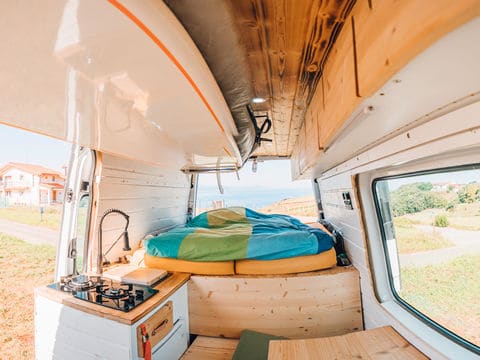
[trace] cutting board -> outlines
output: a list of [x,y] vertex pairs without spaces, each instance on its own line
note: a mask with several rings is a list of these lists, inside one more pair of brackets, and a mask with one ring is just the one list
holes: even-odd
[[138,268],[134,266],[130,265],[121,265],[116,267],[115,267],[108,270],[103,273],[103,277],[109,278],[115,281],[149,286],[155,283],[161,279],[168,275],[167,271],[159,269],[143,268]]
[[122,282],[150,286],[168,275],[168,273],[166,270],[146,268],[140,268],[126,274],[121,277]]

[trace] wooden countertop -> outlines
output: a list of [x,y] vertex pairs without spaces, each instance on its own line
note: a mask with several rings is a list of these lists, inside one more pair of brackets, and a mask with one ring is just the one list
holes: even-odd
[[189,280],[191,274],[179,273],[174,273],[156,286],[154,288],[160,291],[157,294],[146,300],[145,302],[128,312],[121,311],[105,307],[76,298],[70,294],[46,287],[47,286],[35,288],[35,295],[39,295],[73,308],[98,316],[129,325],[133,324],[170,296],[179,288]]
[[419,351],[399,334],[391,326],[386,326],[379,328],[346,334],[346,335],[330,337],[309,339],[287,340],[271,340],[269,344],[268,360],[295,359],[303,360],[326,359],[385,359],[389,358],[396,359],[429,359]]

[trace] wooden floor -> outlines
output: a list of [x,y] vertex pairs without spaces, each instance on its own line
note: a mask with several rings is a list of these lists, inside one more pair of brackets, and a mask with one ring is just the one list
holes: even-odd
[[239,340],[237,339],[229,339],[210,337],[198,336],[180,360],[231,360]]
[[[429,359],[419,351],[392,328],[388,326],[365,331],[355,332],[340,336],[309,339],[275,340],[270,341],[268,360],[315,360],[319,359],[328,360],[370,359],[374,360],[395,359],[399,360],[420,359]],[[231,360],[239,340],[210,337],[198,336],[182,358],[184,360]]]
[[268,360],[279,360],[283,359],[296,360],[311,360],[322,359],[331,360],[335,359],[339,360],[344,359],[395,359],[399,360],[420,359],[429,359],[421,353],[391,327],[387,326],[365,331],[350,333],[345,335],[332,337],[311,339],[293,340],[271,340],[269,346],[269,353]]

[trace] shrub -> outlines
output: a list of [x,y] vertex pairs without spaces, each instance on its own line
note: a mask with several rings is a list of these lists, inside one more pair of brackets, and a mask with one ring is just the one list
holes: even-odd
[[434,223],[436,227],[447,227],[448,225],[448,220],[445,214],[439,214],[435,216]]
[[453,201],[449,202],[445,208],[446,212],[447,211],[453,212],[455,209],[455,204],[457,204]]

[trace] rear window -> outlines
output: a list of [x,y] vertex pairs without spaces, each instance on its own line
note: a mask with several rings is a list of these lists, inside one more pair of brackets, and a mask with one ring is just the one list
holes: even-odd
[[430,325],[438,329],[462,344],[476,351],[480,351],[480,174],[479,165],[470,167],[441,170],[429,173],[420,173],[377,179],[373,186],[387,260],[392,291],[399,302]]
[[311,180],[291,180],[290,160],[272,160],[258,163],[254,166],[250,160],[238,173],[221,173],[220,179],[223,190],[223,195],[219,189],[216,174],[199,174],[196,208],[196,214],[209,210],[217,208],[236,206],[241,206],[265,213],[278,213],[294,216],[303,221],[316,221],[318,213]]

